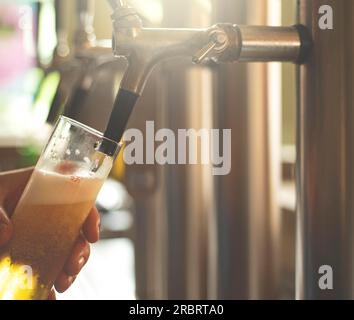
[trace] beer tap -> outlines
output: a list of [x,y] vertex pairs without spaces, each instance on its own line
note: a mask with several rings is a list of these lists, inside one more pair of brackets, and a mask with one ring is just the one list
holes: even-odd
[[147,80],[154,67],[162,61],[177,57],[191,57],[194,63],[198,64],[211,60],[217,63],[246,62],[268,62],[272,61],[289,62],[300,64],[304,62],[311,47],[311,38],[307,28],[301,25],[286,27],[256,26],[243,26],[230,23],[219,23],[207,29],[187,29],[145,28],[136,10],[127,4],[126,0],[108,0],[113,10],[112,20],[113,24],[113,52],[116,57],[124,57],[128,62],[128,66],[121,84],[120,89],[106,134],[111,139],[120,140],[134,105],[138,98],[142,93]]
[[101,69],[109,66],[117,60],[112,57],[111,41],[103,40],[97,41],[93,26],[94,8],[94,4],[93,0],[76,0],[76,11],[77,25],[74,37],[74,43],[72,55],[68,53],[65,57],[60,56],[56,50],[53,67],[52,68],[59,70],[62,78],[54,100],[51,106],[47,122],[51,123],[55,123],[59,115],[63,114],[72,118],[76,118],[85,103],[87,98],[95,83],[95,78],[97,74]]

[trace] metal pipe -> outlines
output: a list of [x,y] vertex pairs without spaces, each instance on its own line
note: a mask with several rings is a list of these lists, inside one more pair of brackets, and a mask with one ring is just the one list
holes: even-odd
[[108,0],[109,3],[113,10],[116,10],[117,8],[126,6],[127,4],[125,0]]
[[264,62],[271,61],[284,61],[297,62],[299,58],[301,47],[301,39],[298,30],[294,27],[275,27],[253,26],[239,26],[242,37],[241,51],[239,61],[251,62],[260,61]]
[[[311,30],[314,41],[314,48],[306,64],[299,68],[298,77],[299,87],[297,159],[297,261],[296,278],[298,299],[354,299],[354,255],[353,246],[354,224],[354,176],[352,167],[354,162],[354,98],[352,86],[354,80],[353,41],[350,41],[354,31],[354,22],[352,16],[354,12],[354,2],[343,0],[300,0],[300,21]],[[322,5],[330,6],[334,13],[334,30],[321,30],[318,23],[319,9]]]
[[77,0],[76,7],[77,20],[77,24],[78,24],[76,29],[74,42],[77,48],[88,48],[94,45],[96,38],[94,31],[93,23],[94,19],[94,0]]

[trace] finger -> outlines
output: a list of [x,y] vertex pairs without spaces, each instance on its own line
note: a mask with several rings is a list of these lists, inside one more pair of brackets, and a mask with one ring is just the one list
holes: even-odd
[[48,300],[56,300],[56,298],[55,291],[53,290],[51,290],[48,297]]
[[72,285],[76,278],[76,276],[68,276],[65,272],[61,272],[61,273],[56,280],[54,285],[56,290],[60,293],[62,293],[64,292]]
[[12,235],[12,224],[6,213],[3,208],[0,207],[0,247],[6,244],[10,239]]
[[24,169],[15,171],[0,173],[0,184],[5,193],[5,197],[3,200],[5,209],[10,217],[13,212],[27,184],[33,172],[33,168]]
[[11,217],[20,199],[22,194],[25,187],[25,185],[22,186],[18,189],[14,190],[7,195],[4,201],[4,207],[9,216]]
[[64,267],[64,272],[69,276],[76,276],[81,270],[88,260],[90,253],[90,248],[89,244],[86,240],[81,234],[75,244],[70,257],[66,263]]
[[26,185],[31,176],[33,172],[33,167],[29,168],[23,169],[18,170],[2,172],[0,172],[0,184],[2,188],[11,192],[13,190],[17,189],[21,186]]
[[100,215],[97,209],[95,207],[93,208],[92,208],[84,224],[82,229],[84,234],[86,238],[90,243],[94,243],[98,241],[99,240],[100,222]]

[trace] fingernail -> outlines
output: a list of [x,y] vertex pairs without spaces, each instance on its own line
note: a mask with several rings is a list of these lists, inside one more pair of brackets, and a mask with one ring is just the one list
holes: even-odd
[[68,280],[69,285],[70,285],[75,281],[76,277],[77,276],[70,276],[69,275]]
[[99,221],[97,225],[97,231],[98,229],[97,236],[97,242],[100,238],[101,226],[101,221]]
[[84,264],[86,260],[84,257],[81,257],[78,262],[78,263],[80,267],[81,268]]
[[9,227],[10,221],[6,214],[3,210],[4,209],[0,208],[0,226],[5,226],[7,229],[8,225]]

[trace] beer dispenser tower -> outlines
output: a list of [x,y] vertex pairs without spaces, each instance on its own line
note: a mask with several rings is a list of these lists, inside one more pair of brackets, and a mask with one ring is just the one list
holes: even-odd
[[[124,109],[127,118],[120,121],[120,127],[124,126],[137,99],[142,93],[146,82],[153,68],[163,60],[180,56],[189,56],[196,63],[212,60],[217,63],[234,62],[277,61],[298,63],[297,152],[297,235],[296,270],[296,294],[298,299],[354,299],[354,252],[353,248],[354,226],[354,182],[352,166],[354,159],[354,145],[352,137],[354,133],[354,98],[351,86],[354,81],[353,42],[349,40],[354,30],[354,23],[351,16],[354,12],[354,2],[345,0],[301,0],[297,2],[299,24],[291,27],[246,26],[229,23],[219,23],[207,29],[166,29],[144,28],[136,10],[128,5],[124,0],[108,0],[113,9],[113,49],[115,57],[126,57],[128,65],[121,87],[119,100],[126,102]],[[322,30],[318,24],[321,6],[329,6],[334,12],[334,28],[330,30]],[[327,272],[333,272],[333,283],[321,286],[319,278]],[[120,139],[122,132],[111,138]]]

